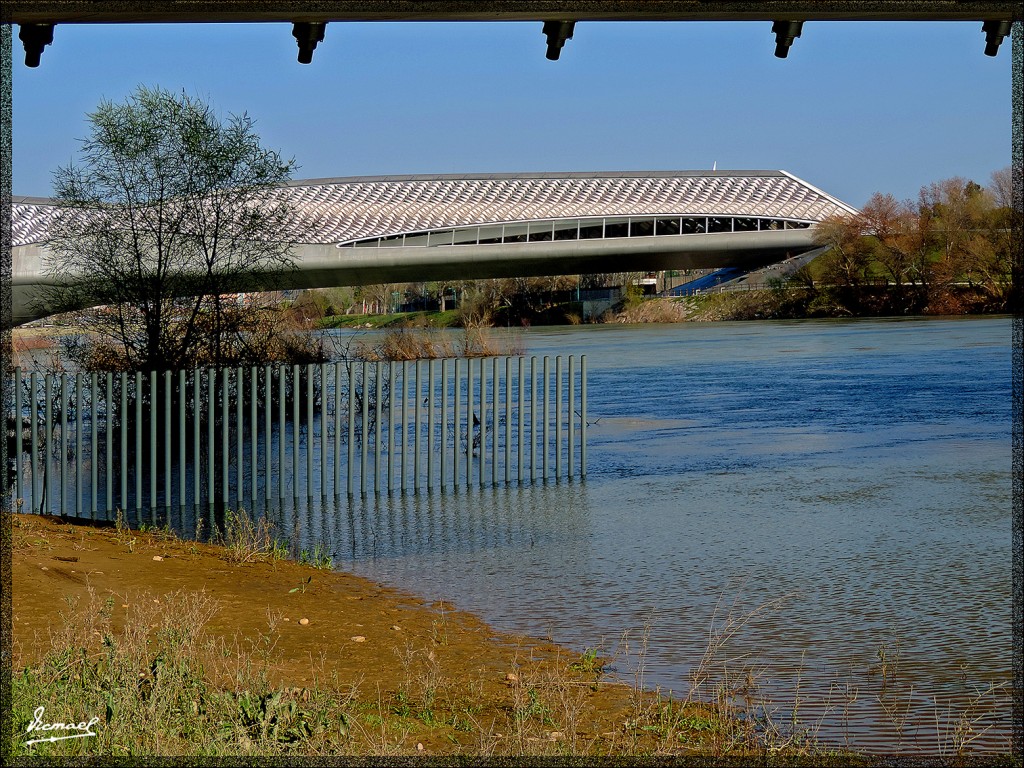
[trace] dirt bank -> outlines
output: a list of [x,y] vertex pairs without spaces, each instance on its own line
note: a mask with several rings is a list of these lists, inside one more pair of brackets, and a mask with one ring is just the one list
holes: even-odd
[[[226,548],[183,541],[163,533],[130,531],[32,515],[13,515],[12,558],[14,671],[35,664],[67,640],[58,640],[76,610],[108,611],[111,634],[124,633],[127,624],[152,621],[162,605],[180,606],[184,595],[203,595],[211,607],[204,634],[221,639],[223,648],[265,649],[269,683],[284,690],[316,688],[326,683],[354,700],[375,703],[375,720],[400,719],[402,726],[381,743],[352,745],[355,752],[510,753],[551,750],[574,753],[690,752],[694,745],[673,731],[666,745],[665,733],[643,728],[660,704],[604,677],[597,660],[536,639],[498,633],[477,618],[443,603],[427,604],[415,597],[354,576],[266,556],[249,562],[230,562]],[[430,681],[430,717],[416,702],[425,692]],[[443,712],[469,711],[472,728]],[[222,674],[216,685],[230,690],[232,674]],[[110,630],[91,630],[97,641]],[[514,730],[519,746],[510,748]]]

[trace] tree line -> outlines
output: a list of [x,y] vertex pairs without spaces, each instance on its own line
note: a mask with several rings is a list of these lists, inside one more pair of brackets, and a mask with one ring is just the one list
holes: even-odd
[[875,193],[858,213],[831,217],[816,227],[815,241],[830,250],[795,273],[788,287],[799,289],[791,297],[788,311],[811,315],[955,314],[1010,311],[1013,288],[1013,238],[1012,173],[1009,167],[994,172],[987,187],[956,176],[923,186],[916,200],[899,201],[890,194]]

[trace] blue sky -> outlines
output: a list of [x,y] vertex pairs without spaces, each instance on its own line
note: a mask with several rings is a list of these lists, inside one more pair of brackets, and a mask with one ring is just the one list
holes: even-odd
[[85,116],[103,98],[120,100],[142,83],[202,96],[223,113],[249,113],[266,145],[298,160],[296,179],[369,174],[696,169],[784,169],[858,207],[876,190],[914,199],[921,185],[955,175],[986,183],[992,171],[1010,164],[1011,41],[1007,38],[996,58],[986,57],[980,23],[807,23],[786,60],[775,59],[770,23],[579,23],[557,62],[547,61],[540,23],[331,23],[309,66],[296,63],[297,48],[288,24],[210,25],[61,25],[37,69],[25,68],[20,42],[14,34],[13,192],[17,195],[49,195],[53,168],[71,161],[87,128]]

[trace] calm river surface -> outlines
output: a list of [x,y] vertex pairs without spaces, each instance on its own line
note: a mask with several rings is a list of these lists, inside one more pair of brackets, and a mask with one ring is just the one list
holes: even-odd
[[587,354],[589,370],[588,476],[584,482],[376,498],[339,511],[307,510],[299,515],[304,543],[325,542],[340,568],[475,612],[499,629],[550,637],[576,649],[601,648],[622,678],[686,695],[711,633],[737,629],[706,667],[712,678],[696,692],[710,695],[713,682],[753,674],[774,721],[788,733],[791,704],[798,698],[800,724],[823,742],[871,751],[954,751],[965,723],[979,736],[969,747],[1008,750],[1011,714],[1011,322],[1008,318],[758,322],[530,329],[520,334],[528,355]]

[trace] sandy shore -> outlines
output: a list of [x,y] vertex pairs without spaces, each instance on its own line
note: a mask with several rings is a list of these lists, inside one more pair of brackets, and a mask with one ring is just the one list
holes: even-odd
[[[585,740],[599,752],[617,752],[616,743],[624,738],[623,724],[635,717],[638,703],[631,688],[606,679],[580,663],[580,654],[537,639],[499,633],[474,616],[441,602],[428,605],[413,595],[379,585],[357,576],[265,556],[250,562],[230,563],[226,548],[184,541],[159,532],[126,531],[39,515],[12,515],[12,609],[14,671],[39,660],[50,648],[72,607],[106,602],[112,608],[112,625],[118,632],[141,603],[174,602],[174,594],[201,593],[212,599],[215,609],[205,631],[242,647],[254,647],[264,638],[273,638],[269,678],[284,688],[314,686],[328,678],[369,698],[386,701],[409,688],[416,662],[427,659],[450,700],[470,700],[500,739],[526,679],[572,692],[577,715],[572,738]],[[427,728],[412,732],[410,750],[420,746],[432,752],[473,751],[480,743],[459,742],[462,736]],[[557,740],[564,725],[554,722],[537,736]]]

